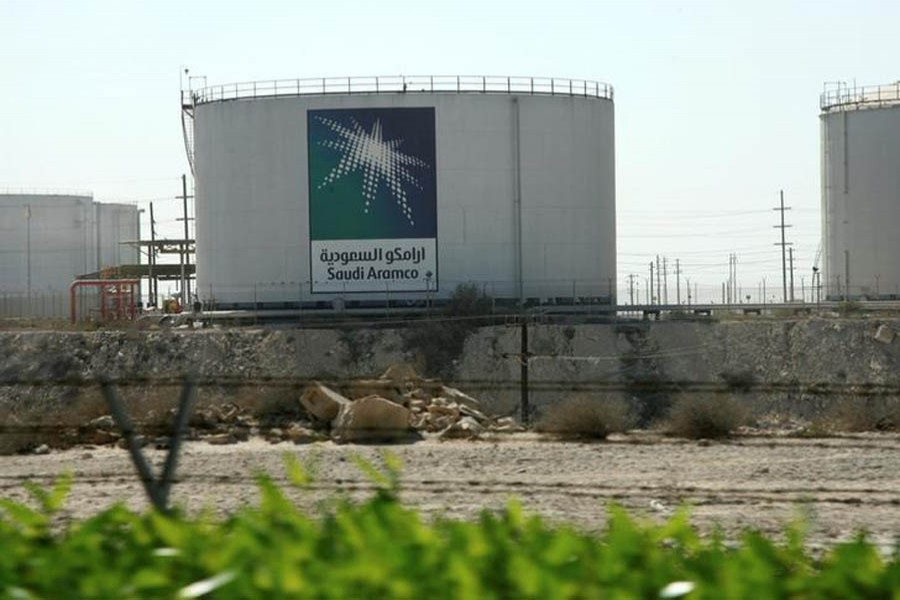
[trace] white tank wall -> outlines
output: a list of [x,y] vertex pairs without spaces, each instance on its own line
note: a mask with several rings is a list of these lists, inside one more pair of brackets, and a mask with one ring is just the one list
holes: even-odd
[[900,296],[900,235],[897,230],[900,225],[900,106],[878,108],[839,110],[821,115],[822,164],[823,296],[838,297],[846,293],[845,255],[849,257],[850,297]]
[[96,219],[100,224],[96,246],[98,253],[97,263],[100,269],[125,264],[138,264],[138,249],[134,246],[123,242],[135,241],[139,239],[139,214],[136,206],[125,204],[99,203],[95,205],[97,212]]
[[[516,297],[516,102],[519,109],[519,160],[521,165],[523,293],[527,297],[607,296],[615,281],[615,246],[614,118],[612,101],[593,98],[467,94],[413,94],[293,97],[217,102],[199,105],[195,112],[196,224],[199,293],[204,299],[227,303],[329,300],[334,296],[310,293],[307,109],[435,107],[439,297],[449,296],[459,283],[476,282],[495,297]],[[347,299],[382,299],[384,294],[348,294]],[[422,297],[422,293],[405,293],[390,297]]]
[[[19,194],[0,194],[0,316],[33,316],[62,317],[68,315],[68,286],[78,275],[98,271],[98,265],[108,266],[128,262],[137,262],[137,251],[118,248],[118,242],[138,238],[138,213],[136,207],[129,205],[106,205],[95,203],[90,196]],[[117,258],[120,262],[97,262],[102,257],[105,261]]]

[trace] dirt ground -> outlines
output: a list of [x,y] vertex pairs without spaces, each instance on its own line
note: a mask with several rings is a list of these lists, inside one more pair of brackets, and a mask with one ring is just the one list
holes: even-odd
[[[600,529],[605,521],[605,506],[610,500],[622,504],[635,514],[662,521],[680,503],[691,505],[693,522],[705,532],[718,525],[732,539],[745,527],[776,534],[785,523],[803,514],[809,518],[811,547],[820,547],[849,537],[862,528],[887,552],[900,536],[900,436],[865,435],[848,438],[809,439],[774,437],[748,437],[726,442],[682,441],[649,436],[625,436],[598,443],[544,441],[531,434],[516,434],[489,441],[427,441],[388,447],[404,461],[402,501],[432,516],[472,518],[483,509],[499,508],[513,495],[528,509],[556,522],[569,522],[588,529]],[[372,486],[350,459],[354,453],[376,461],[383,446],[336,445],[331,442],[300,445],[253,440],[235,445],[215,446],[198,441],[185,444],[171,498],[191,511],[209,508],[223,513],[257,500],[253,474],[263,470],[284,483],[283,455],[288,452],[314,465],[317,480],[311,490],[289,492],[304,509],[314,512],[323,500],[342,493],[358,499],[371,493]],[[0,495],[17,499],[26,497],[20,483],[27,479],[48,484],[62,472],[73,472],[76,481],[65,511],[72,518],[85,517],[119,500],[138,510],[148,505],[126,450],[87,447],[41,455],[0,456]],[[165,458],[165,450],[144,451],[158,467]]]

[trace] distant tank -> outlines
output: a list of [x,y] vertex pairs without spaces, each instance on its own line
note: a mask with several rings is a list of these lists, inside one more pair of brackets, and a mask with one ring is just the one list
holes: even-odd
[[64,317],[69,315],[68,286],[78,276],[121,264],[137,262],[137,249],[121,243],[139,238],[138,210],[135,206],[123,204],[103,204],[95,202],[90,195],[76,194],[2,193],[0,197],[0,316],[31,316]]
[[823,273],[821,282],[824,296],[833,299],[851,298],[896,299],[900,298],[900,180],[900,81],[885,85],[853,87],[842,84],[827,86],[821,98],[822,204]]

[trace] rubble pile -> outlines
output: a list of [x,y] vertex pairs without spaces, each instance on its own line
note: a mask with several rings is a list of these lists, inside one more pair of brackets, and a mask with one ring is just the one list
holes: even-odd
[[[231,404],[209,406],[195,409],[190,415],[186,439],[217,445],[231,444],[257,437],[261,437],[272,443],[287,441],[299,443],[327,440],[327,435],[313,429],[312,424],[294,421],[273,426],[252,415],[243,407]],[[78,427],[77,432],[67,445],[82,444],[97,446],[116,445],[121,448],[126,448],[126,442],[111,415],[104,415]],[[166,449],[170,442],[170,436],[175,420],[175,409],[170,409],[160,422],[136,422],[136,429],[142,433],[136,437],[140,446],[153,446],[159,449]]]
[[318,382],[307,387],[300,399],[302,406],[319,422],[330,426],[332,438],[338,441],[389,441],[413,437],[427,432],[436,434],[441,438],[475,438],[487,432],[513,432],[521,430],[511,417],[493,418],[481,411],[479,401],[457,389],[443,385],[440,381],[420,378],[409,365],[392,365],[379,379],[354,381],[345,385],[338,391]]
[[[428,434],[443,439],[474,439],[487,433],[514,432],[522,430],[511,417],[493,418],[482,411],[478,400],[437,380],[420,378],[408,365],[393,365],[378,379],[352,380],[333,388],[318,382],[309,385],[299,398],[300,410],[288,415],[255,415],[247,408],[234,403],[208,405],[195,408],[189,418],[186,439],[217,445],[233,444],[256,437],[275,443],[290,442],[301,444],[331,439],[339,443],[415,441]],[[124,449],[127,443],[111,415],[103,415],[71,429],[64,439],[53,440],[49,447],[70,447],[76,445],[100,446],[115,445]],[[139,445],[164,449],[168,447],[177,411],[173,408],[160,415],[135,421]],[[36,442],[19,446],[16,451],[37,452],[46,448],[46,444]],[[297,418],[305,412],[308,418]]]

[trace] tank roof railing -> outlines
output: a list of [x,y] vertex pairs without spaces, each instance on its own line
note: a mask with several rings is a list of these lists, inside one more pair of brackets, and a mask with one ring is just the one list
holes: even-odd
[[887,106],[900,105],[900,81],[890,84],[863,86],[850,86],[843,82],[834,82],[826,85],[824,90],[820,97],[820,107],[823,112],[853,108],[875,108]]
[[475,76],[372,76],[366,77],[322,78],[310,79],[287,79],[214,85],[192,90],[184,90],[183,104],[192,105],[231,100],[291,96],[313,96],[363,94],[429,93],[471,93],[494,94],[537,95],[584,97],[613,100],[613,87],[609,84],[593,81],[543,77]]
[[53,196],[68,197],[89,198],[93,199],[93,192],[85,190],[50,188],[30,188],[4,187],[0,189],[0,196],[24,196],[28,197],[35,196]]

